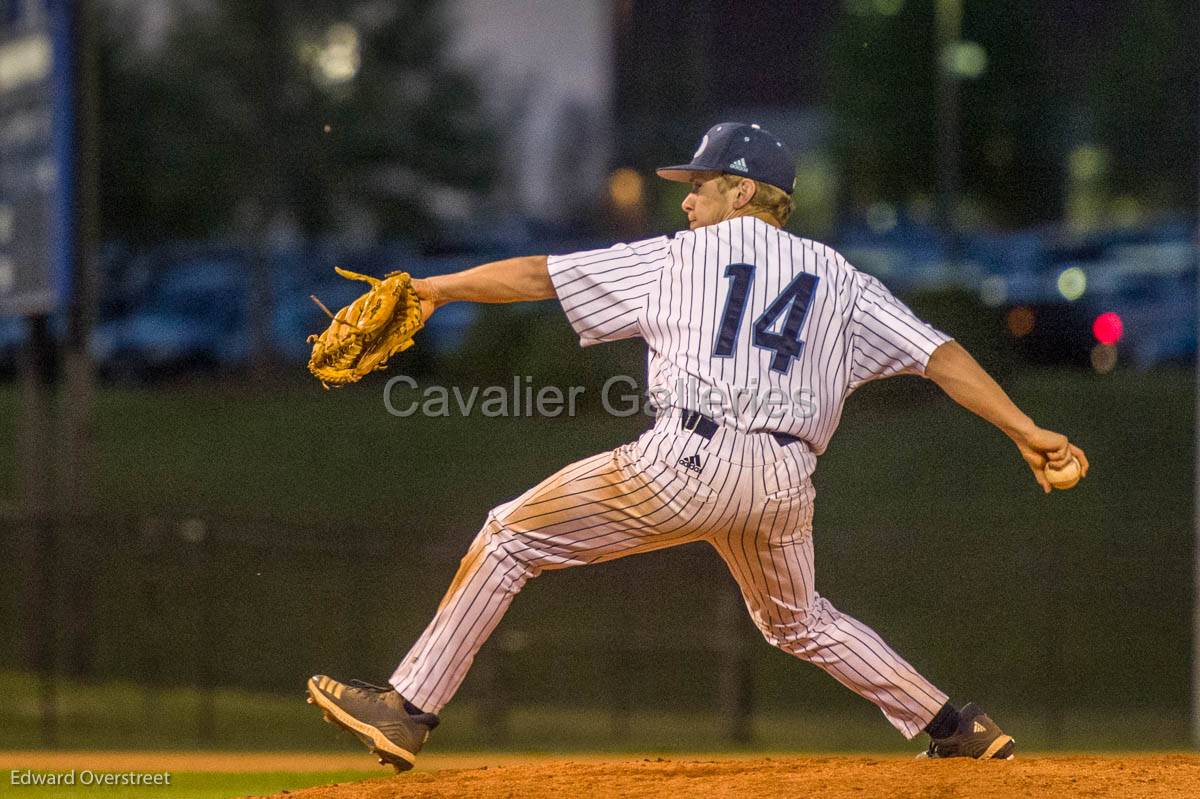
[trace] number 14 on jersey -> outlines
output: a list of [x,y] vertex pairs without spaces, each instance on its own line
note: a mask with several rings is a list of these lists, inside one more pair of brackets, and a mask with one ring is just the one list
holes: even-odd
[[[793,359],[800,355],[804,343],[799,337],[819,279],[816,275],[801,273],[794,278],[753,323],[753,345],[775,353],[770,366],[772,371],[786,373],[790,370]],[[714,357],[733,357],[736,335],[740,329],[755,273],[755,265],[736,262],[727,266],[725,276],[731,283],[713,353]],[[786,311],[787,315],[781,330],[777,333],[773,328]]]

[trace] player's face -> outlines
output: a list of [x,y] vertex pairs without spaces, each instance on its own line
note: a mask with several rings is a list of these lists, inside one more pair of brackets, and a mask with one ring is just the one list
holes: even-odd
[[691,191],[684,200],[681,207],[687,216],[690,229],[694,230],[698,228],[717,223],[729,218],[733,214],[736,189],[722,190],[718,174],[712,173],[695,174],[691,181]]

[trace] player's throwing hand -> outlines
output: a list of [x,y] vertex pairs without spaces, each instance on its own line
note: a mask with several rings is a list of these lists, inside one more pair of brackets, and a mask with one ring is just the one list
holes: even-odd
[[1015,439],[1015,443],[1045,493],[1049,493],[1053,490],[1045,472],[1047,466],[1058,468],[1065,467],[1074,458],[1080,464],[1080,477],[1085,477],[1088,470],[1088,461],[1083,449],[1069,442],[1065,435],[1041,428],[1034,427],[1031,431]]
[[1082,449],[1069,442],[1065,435],[1038,427],[1009,397],[996,382],[960,344],[949,340],[937,348],[930,357],[924,375],[940,386],[949,397],[967,409],[995,425],[1010,437],[1031,469],[1038,483],[1047,494],[1052,490],[1052,482],[1045,472],[1045,468],[1064,469],[1075,459],[1079,465],[1079,477],[1086,476],[1088,461]]

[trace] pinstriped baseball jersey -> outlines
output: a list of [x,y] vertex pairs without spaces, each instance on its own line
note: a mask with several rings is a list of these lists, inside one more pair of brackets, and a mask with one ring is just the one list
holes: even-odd
[[867,626],[839,611],[815,589],[812,529],[814,492],[810,476],[837,424],[846,395],[866,381],[904,372],[923,373],[932,351],[948,338],[919,320],[873,278],[858,272],[825,246],[787,234],[758,219],[742,217],[685,233],[548,259],[549,272],[560,301],[583,346],[640,335],[649,345],[649,391],[659,413],[654,425],[636,441],[564,467],[523,494],[494,508],[468,551],[434,617],[392,675],[391,684],[414,705],[438,713],[458,689],[476,655],[526,581],[544,571],[590,564],[695,541],[708,542],[728,565],[754,621],[770,644],[816,665],[876,706],[909,739],[927,726],[947,702],[947,695],[924,678]]
[[722,424],[746,432],[780,432],[805,440],[815,456],[824,452],[840,418],[846,396],[865,382],[902,373],[922,374],[931,353],[950,338],[919,319],[876,279],[855,269],[826,245],[791,235],[756,217],[740,217],[714,225],[610,248],[548,258],[549,271],[563,307],[583,346],[640,335],[649,344],[648,391],[658,409],[698,409]]

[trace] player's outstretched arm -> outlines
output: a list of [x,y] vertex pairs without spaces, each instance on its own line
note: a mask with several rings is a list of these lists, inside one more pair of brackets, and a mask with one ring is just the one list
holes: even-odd
[[426,317],[440,306],[450,302],[461,301],[488,303],[508,303],[549,299],[556,296],[547,266],[547,256],[539,255],[512,258],[488,263],[460,272],[423,279],[413,280],[413,288],[421,300]]
[[1084,451],[1068,441],[1066,436],[1039,427],[1015,405],[1004,391],[961,345],[953,340],[936,348],[926,365],[925,376],[936,383],[949,396],[964,407],[995,425],[1012,439],[1045,492],[1051,492],[1051,487],[1043,471],[1046,465],[1062,466],[1069,462],[1072,455],[1078,459],[1083,476],[1087,474],[1088,462]]

